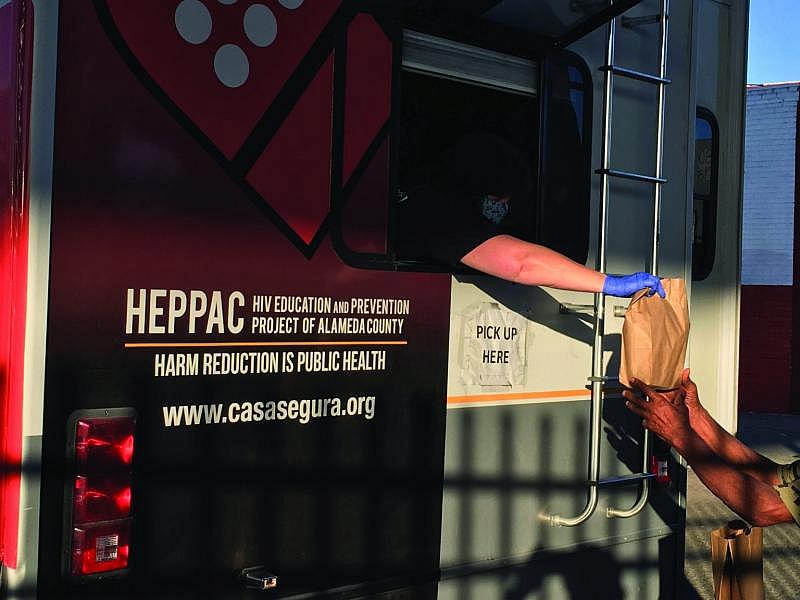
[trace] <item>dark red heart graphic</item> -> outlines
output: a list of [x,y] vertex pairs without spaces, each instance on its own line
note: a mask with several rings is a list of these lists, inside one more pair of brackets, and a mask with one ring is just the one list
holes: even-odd
[[[191,124],[219,153],[229,168],[267,202],[269,206],[307,247],[311,244],[329,212],[330,187],[334,35],[322,35],[330,27],[341,0],[137,0],[98,0],[97,7],[104,25],[131,62]],[[270,123],[265,117],[273,104],[279,104],[288,82],[298,79],[301,90],[278,122]]]

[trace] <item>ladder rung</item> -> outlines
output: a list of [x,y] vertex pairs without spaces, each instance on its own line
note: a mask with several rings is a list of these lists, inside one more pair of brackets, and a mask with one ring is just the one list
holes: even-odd
[[637,473],[635,474],[608,478],[598,481],[597,485],[601,486],[627,484],[655,478],[655,473]]
[[669,79],[621,67],[614,65],[604,65],[599,68],[600,71],[609,71],[614,74],[648,83],[657,84],[670,84],[671,80]]
[[594,171],[597,174],[643,182],[662,184],[667,183],[666,178],[661,178],[629,172],[612,169],[598,169]]

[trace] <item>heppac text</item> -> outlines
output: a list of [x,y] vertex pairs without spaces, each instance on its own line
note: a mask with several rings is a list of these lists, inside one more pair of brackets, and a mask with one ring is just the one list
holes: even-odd
[[227,333],[238,334],[243,330],[245,321],[241,315],[246,300],[243,292],[235,291],[224,294],[217,289],[208,293],[198,290],[137,289],[128,288],[127,294],[125,329],[126,334],[175,334],[176,326],[190,334],[199,333]]

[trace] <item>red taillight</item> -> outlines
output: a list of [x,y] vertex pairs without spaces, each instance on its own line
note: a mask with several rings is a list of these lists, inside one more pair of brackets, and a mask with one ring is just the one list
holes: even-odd
[[105,468],[116,469],[123,465],[129,466],[132,461],[134,440],[133,429],[135,424],[132,418],[117,417],[119,418],[82,419],[77,422],[75,436],[75,456],[78,469],[85,465],[90,465],[93,470],[101,470]]
[[122,569],[128,567],[130,528],[130,520],[127,519],[93,526],[82,526],[74,528],[72,534],[72,575],[86,575]]
[[127,473],[114,476],[94,476],[78,475],[75,479],[73,502],[73,523],[79,524],[124,518],[130,516],[130,504],[131,496],[130,477]]
[[67,534],[71,559],[68,570],[74,576],[105,574],[127,568],[130,549],[131,509],[131,467],[133,458],[135,419],[130,409],[109,409],[96,411],[82,411],[81,416],[73,420],[74,428],[71,432],[74,442],[70,449],[73,459],[74,471],[69,502],[71,510],[70,528]]

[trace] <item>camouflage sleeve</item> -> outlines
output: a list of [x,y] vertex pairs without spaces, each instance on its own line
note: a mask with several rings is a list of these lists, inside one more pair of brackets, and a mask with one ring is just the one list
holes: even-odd
[[800,526],[800,460],[797,460],[790,464],[778,466],[778,473],[780,484],[775,487],[781,499],[792,515],[796,523]]

